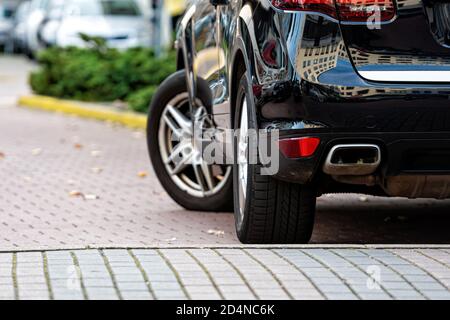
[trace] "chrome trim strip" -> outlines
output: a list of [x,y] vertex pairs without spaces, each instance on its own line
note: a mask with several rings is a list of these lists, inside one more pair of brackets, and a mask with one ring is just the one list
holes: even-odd
[[450,71],[358,71],[359,74],[364,78],[368,80],[376,81],[391,82],[450,82]]

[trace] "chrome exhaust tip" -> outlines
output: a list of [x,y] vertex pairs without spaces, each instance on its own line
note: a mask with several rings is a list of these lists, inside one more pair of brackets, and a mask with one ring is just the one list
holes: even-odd
[[328,155],[323,168],[323,171],[327,174],[334,176],[365,176],[373,174],[378,168],[381,162],[381,151],[378,145],[370,144],[343,144],[341,145],[337,145],[333,147]]

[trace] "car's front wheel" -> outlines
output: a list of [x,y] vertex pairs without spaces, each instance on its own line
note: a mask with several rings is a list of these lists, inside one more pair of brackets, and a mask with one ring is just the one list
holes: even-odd
[[234,179],[234,207],[237,233],[240,240],[247,244],[271,244],[306,243],[310,241],[313,229],[316,203],[316,189],[310,185],[301,185],[280,181],[261,173],[261,166],[257,164],[251,164],[249,158],[249,137],[249,130],[257,128],[256,114],[254,105],[250,98],[249,83],[246,75],[244,75],[239,86],[236,105],[235,128],[239,129],[234,144],[234,156],[235,162],[233,171]]
[[[196,148],[193,139],[194,130],[193,125],[195,118],[202,112],[191,113],[186,85],[185,71],[179,71],[164,81],[153,98],[149,112],[147,134],[148,146],[151,160],[155,171],[162,185],[171,197],[179,204],[188,210],[213,211],[232,211],[232,170],[231,166],[208,164],[203,158],[202,152]],[[209,90],[206,84],[199,82],[197,90],[197,112],[201,108],[207,109],[211,101]]]

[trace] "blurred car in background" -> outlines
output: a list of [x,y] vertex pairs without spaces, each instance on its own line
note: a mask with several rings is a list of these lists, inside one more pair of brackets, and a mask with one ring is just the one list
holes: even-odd
[[[139,3],[135,0],[66,0],[61,14],[60,23],[55,35],[54,44],[61,47],[74,46],[83,47],[87,44],[80,38],[80,34],[85,34],[92,37],[98,37],[104,39],[109,47],[124,49],[134,47],[147,47],[151,46],[151,21],[144,15]],[[48,31],[43,32],[47,35]]]
[[[173,30],[172,25],[185,9],[186,0],[167,0],[163,2],[156,0],[0,0],[0,47],[6,47],[6,51],[24,53],[31,58],[35,57],[39,51],[51,46],[64,47],[72,46],[85,47],[86,43],[81,39],[80,34],[104,39],[109,47],[124,49],[135,47],[147,47],[164,48],[172,45]],[[155,3],[159,4],[156,10]]]
[[31,1],[23,1],[18,7],[15,13],[13,21],[13,27],[11,32],[12,50],[10,51],[20,53],[27,52],[27,43],[26,20],[30,11],[30,7]]
[[13,6],[6,2],[0,2],[0,47],[3,48],[8,44],[13,26],[13,22],[14,8]]
[[46,14],[42,22],[38,31],[38,39],[40,40],[42,47],[48,47],[57,45],[56,38],[64,16],[65,2],[68,0],[50,0],[50,1],[47,7]]
[[52,0],[31,0],[29,11],[27,15],[25,24],[26,34],[26,46],[27,50],[26,53],[31,57],[35,56],[37,52],[41,50],[45,47],[40,37],[40,31],[42,27],[42,24],[47,14],[48,9],[52,2]]

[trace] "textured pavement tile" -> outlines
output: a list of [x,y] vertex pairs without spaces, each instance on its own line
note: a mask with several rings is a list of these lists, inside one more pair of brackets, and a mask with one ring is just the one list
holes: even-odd
[[160,274],[152,274],[154,273],[147,274],[148,279],[152,282],[163,282],[161,283],[168,282],[177,282],[177,280],[174,274],[170,270],[166,273]]
[[187,299],[185,294],[180,290],[156,290],[155,293],[157,299],[174,299],[172,300],[180,299],[184,300]]
[[429,299],[436,300],[450,300],[450,292],[448,291],[422,291],[422,294],[429,298]]
[[10,285],[11,284],[12,286],[13,281],[12,274],[8,275],[10,276],[4,276],[0,277],[0,286]]
[[86,287],[86,290],[89,296],[89,297],[105,295],[116,295],[116,292],[114,288],[112,287]]
[[122,291],[122,296],[124,300],[153,300],[153,298],[149,292],[143,291]]
[[130,283],[134,282],[138,282],[139,283],[143,281],[143,277],[141,273],[137,273],[133,274],[115,274],[115,278],[118,283],[125,282]]
[[93,278],[89,279],[83,279],[83,284],[84,282],[85,286],[91,288],[91,287],[108,288],[108,287],[112,288],[114,287],[113,283],[111,279],[100,279]]
[[219,287],[221,292],[224,294],[243,293],[248,293],[252,294],[249,288],[245,285],[224,285]]
[[424,299],[424,296],[416,291],[412,289],[407,290],[403,289],[391,289],[393,290],[389,290],[389,293],[397,299]]
[[59,300],[84,300],[84,298],[82,294],[78,293],[73,293],[67,292],[69,293],[63,292],[65,293],[55,293],[54,295],[54,299]]
[[351,294],[351,290],[341,283],[342,284],[332,285],[318,285],[318,286],[322,292],[326,294],[329,293],[340,293]]
[[153,290],[157,291],[166,290],[181,290],[181,287],[179,283],[177,282],[150,282],[153,289]]
[[381,292],[379,293],[360,293],[359,295],[361,299],[366,300],[390,300],[390,296],[386,294]]
[[358,298],[356,295],[349,293],[327,293],[326,295],[328,300],[358,300]]
[[387,289],[390,292],[394,290],[405,290],[414,291],[414,289],[409,283],[405,282],[388,282],[382,281],[382,283],[383,287]]
[[117,285],[120,291],[148,291],[148,287],[146,283],[142,282],[118,282]]
[[435,290],[442,291],[447,289],[442,285],[440,283],[434,282],[424,283],[426,282],[418,282],[420,283],[415,283],[414,285],[418,290],[423,291],[433,291]]
[[[257,298],[266,300],[291,299],[307,300],[322,299],[343,300],[366,299],[418,299],[450,299],[450,292],[446,284],[450,279],[450,271],[446,264],[447,252],[436,250],[417,251],[413,250],[376,250],[312,249],[305,250],[287,249],[280,250],[254,249],[241,250],[233,249],[164,249],[159,252],[155,250],[104,250],[74,251],[75,261],[80,268],[76,267],[69,251],[27,253],[18,255],[16,268],[5,267],[0,279],[0,299],[13,299],[15,295],[13,274],[17,279],[19,299],[85,299],[101,300],[118,299],[142,300],[159,299],[253,299]],[[374,268],[378,273],[376,283],[370,270]],[[51,292],[46,281],[50,283]],[[378,280],[380,288],[376,288]]]

